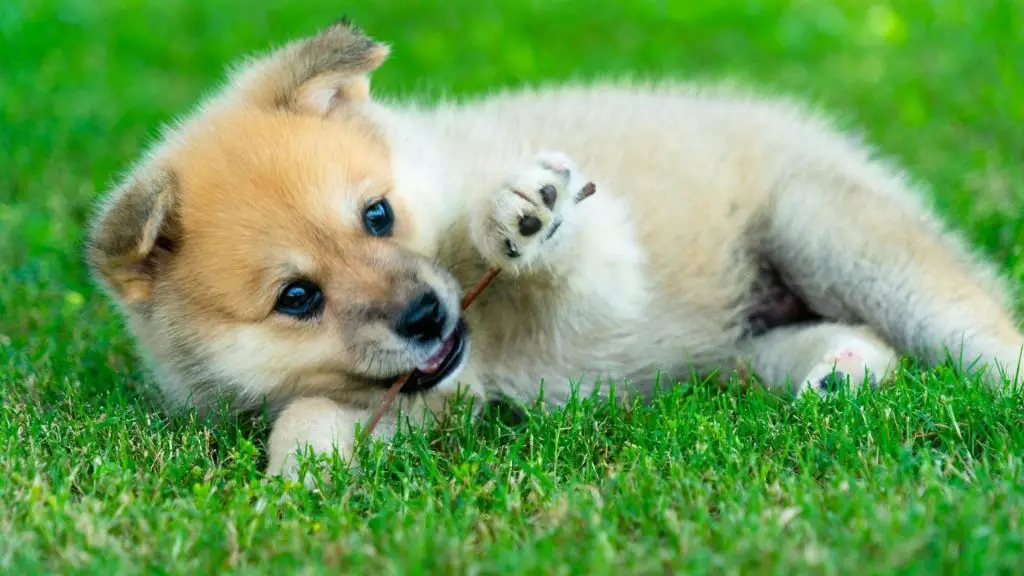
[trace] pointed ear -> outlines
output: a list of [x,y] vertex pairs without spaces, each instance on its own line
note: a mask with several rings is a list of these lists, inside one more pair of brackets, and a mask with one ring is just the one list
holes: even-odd
[[234,84],[241,92],[243,98],[262,107],[271,107],[305,114],[324,115],[345,101],[360,101],[369,99],[369,74],[383,64],[390,52],[389,47],[368,37],[347,19],[341,19],[315,36],[290,42],[259,59],[251,60],[235,74]]
[[93,218],[85,248],[87,261],[92,271],[127,305],[149,300],[153,283],[162,266],[173,253],[175,244],[180,235],[174,208],[178,187],[178,179],[173,172],[161,169],[140,169],[115,190]]

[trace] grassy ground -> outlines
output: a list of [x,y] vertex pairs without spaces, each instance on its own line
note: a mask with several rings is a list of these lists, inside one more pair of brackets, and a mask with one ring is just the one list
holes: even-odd
[[528,81],[626,73],[735,78],[812,99],[866,135],[932,187],[942,212],[1017,278],[1024,281],[1024,53],[1018,32],[1024,27],[1024,4],[1010,0],[721,2],[544,2],[527,0],[346,3],[326,0],[245,2],[9,0],[0,7],[0,423],[0,569],[13,573],[204,573],[222,569],[247,573],[346,571],[594,574],[675,570],[790,573],[1010,573],[1024,564],[1024,401],[989,397],[941,370],[925,373],[908,368],[897,386],[875,394],[790,404],[757,391],[718,391],[697,383],[682,385],[650,406],[627,411],[581,402],[560,411],[535,410],[521,423],[493,416],[477,425],[402,437],[392,449],[364,455],[368,469],[315,496],[261,476],[261,438],[229,426],[205,428],[189,418],[169,419],[156,415],[126,333],[108,303],[89,284],[78,254],[82,228],[91,203],[158,125],[197,99],[231,58],[322,26],[345,11],[396,50],[377,78],[377,89],[388,94],[470,92]]

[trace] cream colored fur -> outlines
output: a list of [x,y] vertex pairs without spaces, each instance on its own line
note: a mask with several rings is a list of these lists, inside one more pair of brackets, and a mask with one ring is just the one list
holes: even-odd
[[[914,186],[858,143],[792,103],[669,82],[654,84],[598,83],[500,93],[466,103],[413,105],[365,99],[365,73],[380,63],[376,60],[347,75],[344,67],[311,72],[309,87],[277,87],[275,71],[290,66],[300,41],[259,61],[188,122],[134,173],[143,180],[156,164],[187,173],[204,126],[216,125],[231,109],[271,100],[266,91],[284,94],[293,114],[320,114],[339,137],[353,132],[353,118],[371,134],[390,173],[392,194],[417,225],[402,244],[439,266],[418,268],[453,306],[458,294],[445,272],[466,289],[491,265],[505,271],[466,315],[472,330],[469,360],[456,376],[426,394],[403,398],[381,423],[377,437],[392,435],[400,411],[420,421],[444,411],[446,397],[465,390],[482,400],[501,397],[528,403],[540,393],[555,405],[567,399],[572,381],[587,395],[599,381],[647,396],[656,382],[749,366],[771,387],[825,393],[821,381],[835,370],[857,384],[889,378],[900,355],[909,353],[934,366],[953,353],[992,386],[1020,379],[1023,339],[1013,316],[1009,286],[994,269],[942,225]],[[240,410],[267,396],[281,409],[269,442],[270,473],[296,474],[296,451],[306,446],[351,457],[355,425],[367,421],[383,395],[383,387],[350,387],[327,371],[300,378],[302,362],[312,366],[334,352],[330,338],[309,334],[301,350],[287,344],[300,337],[275,337],[262,319],[188,332],[210,351],[181,371],[181,355],[192,351],[157,333],[194,321],[181,318],[185,304],[163,306],[156,296],[144,311],[116,291],[165,390],[173,397],[195,396],[198,382],[244,382]],[[775,329],[760,337],[746,337],[743,316],[760,259],[768,259],[827,322]],[[338,228],[351,227],[345,193],[339,187],[316,218],[334,217]],[[127,224],[108,216],[119,204],[116,195],[97,224],[95,237]],[[537,215],[545,230],[523,238],[516,225],[525,213]],[[559,199],[549,211],[538,193],[546,183],[556,187]],[[598,193],[577,204],[571,198],[590,180]],[[313,39],[305,50],[344,50],[323,38]],[[110,282],[106,261],[94,255],[94,265]],[[189,178],[185,176],[177,193],[188,203]],[[540,242],[555,221],[562,222],[549,243]],[[511,260],[504,252],[510,240],[521,256]],[[237,219],[257,208],[240,202]],[[318,250],[344,252],[348,243]]]

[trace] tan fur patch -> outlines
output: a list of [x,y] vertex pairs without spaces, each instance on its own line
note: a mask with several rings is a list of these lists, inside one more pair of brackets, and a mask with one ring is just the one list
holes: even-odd
[[[339,120],[329,122],[312,117],[243,109],[218,118],[187,135],[188,146],[171,159],[185,191],[178,206],[187,237],[171,272],[172,282],[181,287],[204,312],[227,315],[239,320],[254,321],[267,317],[282,281],[301,274],[323,282],[338,282],[340,290],[357,290],[381,298],[388,288],[373,266],[373,259],[358,257],[373,242],[361,228],[361,208],[371,199],[389,194],[390,173],[385,152],[379,141],[355,121]],[[396,228],[396,240],[401,241],[401,222]]]

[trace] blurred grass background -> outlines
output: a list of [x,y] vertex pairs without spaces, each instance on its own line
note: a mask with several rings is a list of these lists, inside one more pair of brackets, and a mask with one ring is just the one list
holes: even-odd
[[529,83],[626,75],[729,79],[805,98],[839,118],[840,125],[860,132],[930,188],[942,213],[1019,281],[1024,278],[1024,3],[1012,0],[670,1],[499,0],[490,2],[385,0],[375,2],[6,0],[0,9],[0,568],[19,574],[60,571],[181,572],[229,567],[254,573],[294,567],[301,562],[352,569],[562,573],[620,572],[633,561],[651,572],[668,568],[869,573],[896,568],[999,572],[1024,565],[1021,400],[994,401],[960,388],[947,373],[913,374],[893,390],[868,399],[792,408],[758,394],[716,393],[697,384],[656,406],[625,416],[594,405],[534,416],[523,429],[492,422],[444,436],[414,437],[378,458],[379,468],[319,499],[258,478],[258,445],[234,430],[210,429],[153,415],[132,346],[112,308],[89,283],[79,256],[84,223],[96,198],[153,134],[217,83],[225,66],[243,55],[316,30],[344,13],[395,50],[373,81],[378,94],[431,99]]

